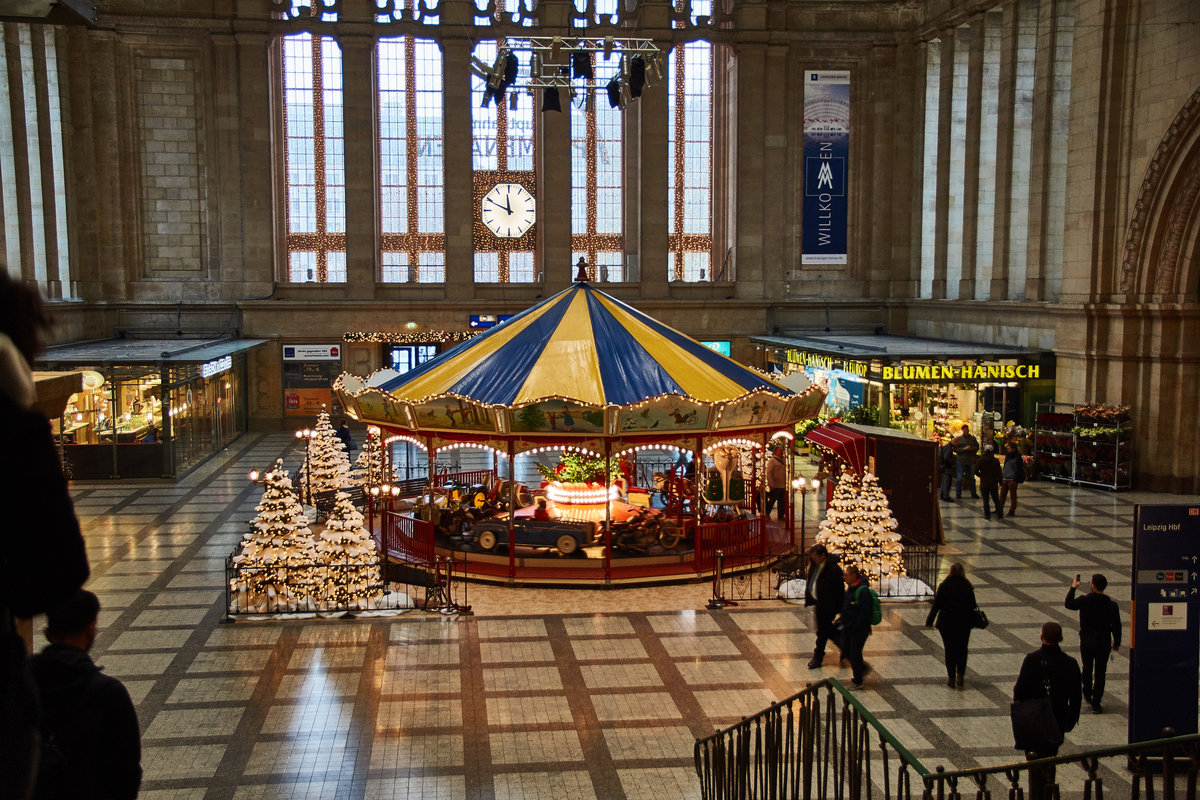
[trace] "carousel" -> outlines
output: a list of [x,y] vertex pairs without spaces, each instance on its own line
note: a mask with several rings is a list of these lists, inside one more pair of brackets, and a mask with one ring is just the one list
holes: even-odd
[[[510,582],[556,584],[613,584],[693,579],[711,574],[716,555],[763,562],[793,551],[794,523],[787,498],[781,499],[782,519],[770,520],[764,513],[766,468],[774,446],[791,447],[795,422],[817,415],[826,392],[820,386],[789,388],[761,371],[747,368],[589,285],[582,265],[572,286],[406,373],[383,369],[364,379],[344,373],[333,386],[347,414],[383,432],[382,441],[415,443],[427,455],[429,479],[415,497],[388,501],[372,531],[390,560],[410,563],[449,557],[467,577]],[[477,446],[491,451],[492,468],[456,474],[436,471],[439,450]],[[637,468],[640,454],[676,454],[674,462],[650,476]],[[537,460],[538,481],[516,481],[518,457]]]

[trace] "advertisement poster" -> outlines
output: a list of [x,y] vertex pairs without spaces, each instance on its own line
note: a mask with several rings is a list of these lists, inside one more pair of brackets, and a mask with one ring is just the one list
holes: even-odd
[[316,417],[321,411],[323,405],[333,418],[336,426],[336,418],[342,414],[341,405],[332,388],[334,380],[342,373],[341,344],[283,345],[283,366],[284,416]]
[[804,76],[803,171],[804,191],[802,217],[802,265],[843,265],[847,263],[847,203],[850,103],[850,72],[839,70],[806,70]]

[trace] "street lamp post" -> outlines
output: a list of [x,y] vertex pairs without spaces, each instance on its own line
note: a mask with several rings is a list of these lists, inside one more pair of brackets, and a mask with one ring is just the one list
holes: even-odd
[[799,505],[801,514],[800,535],[800,553],[806,552],[807,548],[806,541],[806,496],[811,493],[816,494],[820,487],[820,480],[814,478],[810,481],[802,477],[798,477],[792,481],[793,490],[800,495]]
[[311,444],[311,439],[316,431],[306,428],[295,432],[296,438],[305,440],[305,461],[304,465],[305,475],[305,500],[310,505],[312,504],[311,489],[311,464],[310,460]]

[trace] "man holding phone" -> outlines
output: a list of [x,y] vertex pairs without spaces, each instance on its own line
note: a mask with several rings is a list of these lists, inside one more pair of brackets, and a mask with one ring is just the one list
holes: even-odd
[[1089,594],[1076,598],[1076,590],[1080,584],[1080,575],[1076,575],[1064,604],[1067,609],[1079,611],[1080,631],[1080,653],[1082,665],[1082,687],[1083,697],[1096,715],[1104,712],[1101,701],[1104,692],[1106,671],[1109,654],[1119,650],[1121,635],[1121,625],[1119,609],[1115,601],[1103,593],[1108,583],[1106,577],[1098,573],[1091,577]]

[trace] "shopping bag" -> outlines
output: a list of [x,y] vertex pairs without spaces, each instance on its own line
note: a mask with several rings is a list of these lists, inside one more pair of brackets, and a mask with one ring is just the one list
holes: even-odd
[[1015,746],[1016,750],[1039,752],[1053,751],[1063,743],[1064,737],[1054,716],[1052,703],[1049,696],[1045,696],[1011,703],[1010,714]]

